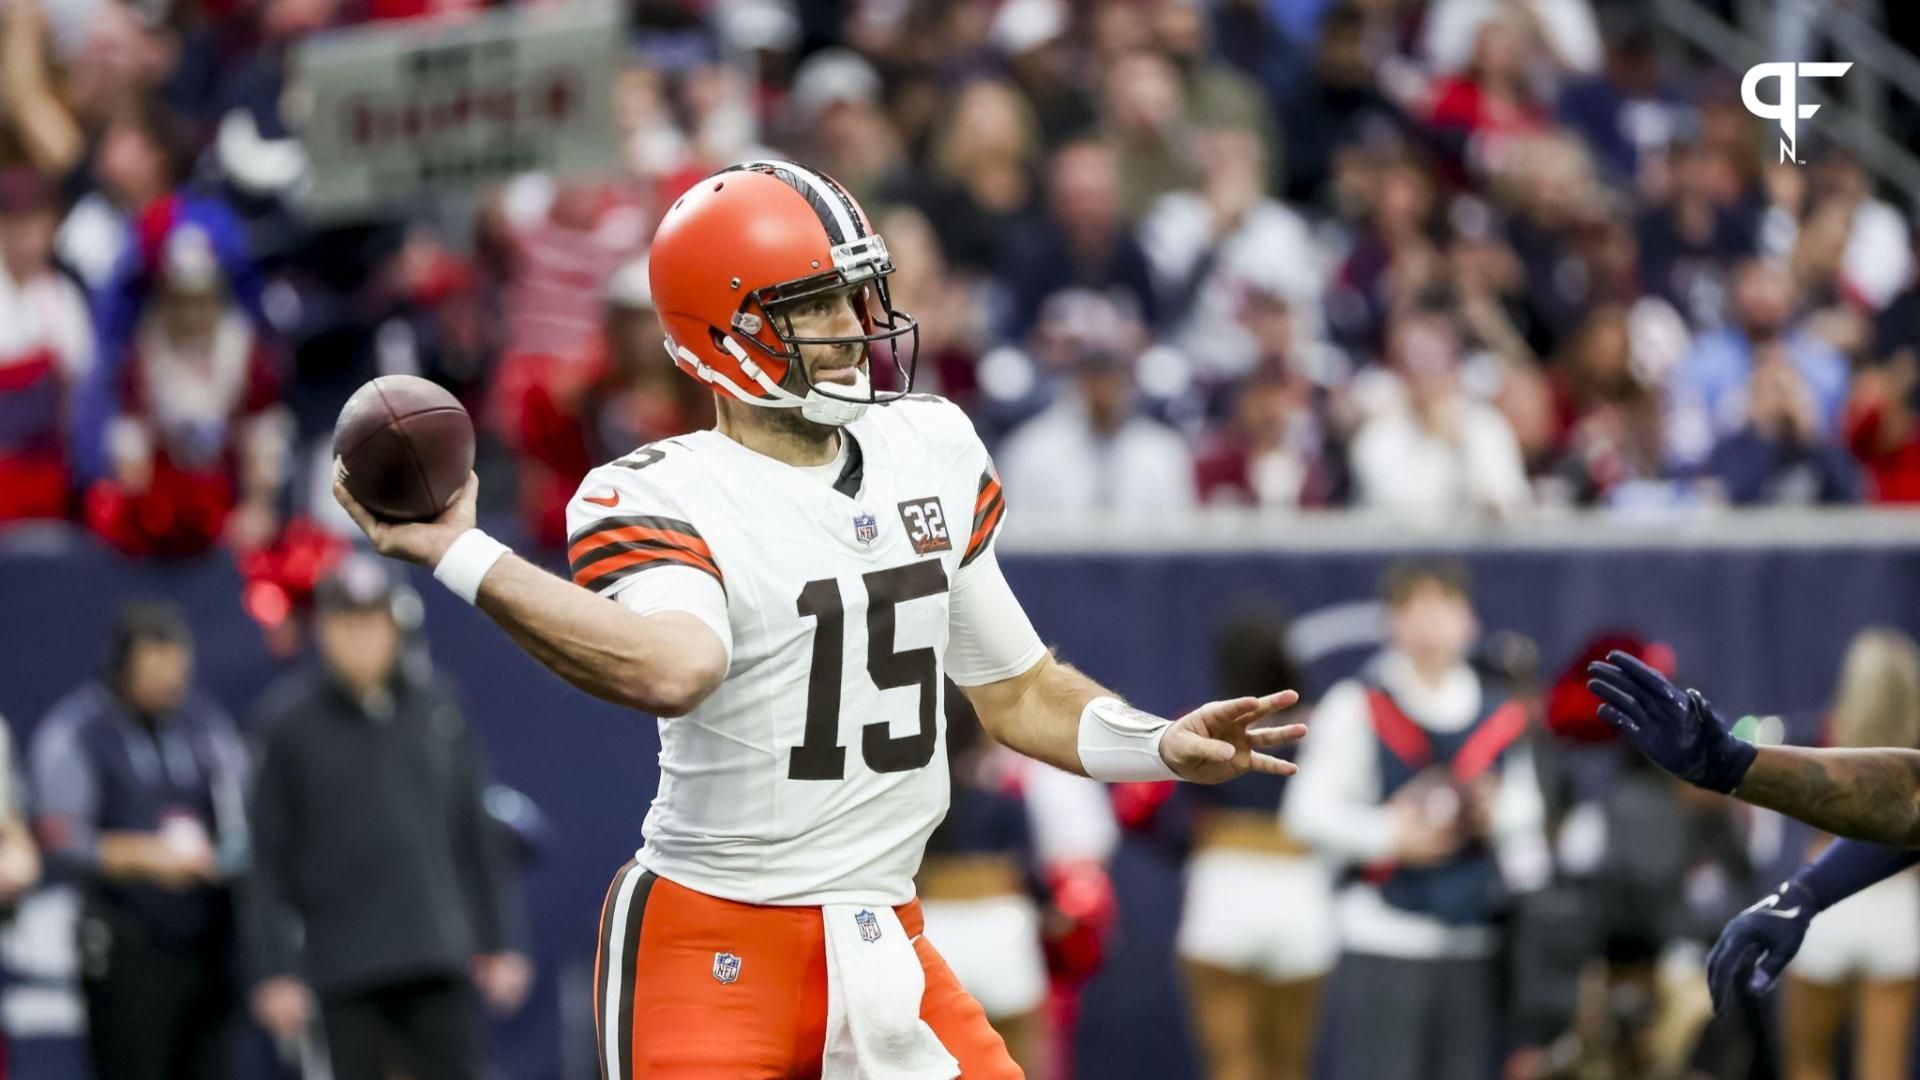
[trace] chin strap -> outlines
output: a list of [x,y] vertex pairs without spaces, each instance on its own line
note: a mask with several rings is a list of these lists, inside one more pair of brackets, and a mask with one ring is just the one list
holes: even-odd
[[[821,393],[817,387],[811,387],[804,397],[795,395],[772,380],[731,335],[721,335],[721,344],[736,360],[744,371],[768,396],[753,395],[729,377],[715,370],[686,348],[678,345],[669,337],[663,341],[670,357],[690,367],[694,374],[702,380],[723,390],[738,400],[760,407],[775,408],[800,408],[804,417],[814,422],[837,427],[849,424],[859,419],[870,406],[868,402],[847,400]],[[856,369],[856,381],[849,389],[857,393],[868,392],[869,378],[867,371]]]

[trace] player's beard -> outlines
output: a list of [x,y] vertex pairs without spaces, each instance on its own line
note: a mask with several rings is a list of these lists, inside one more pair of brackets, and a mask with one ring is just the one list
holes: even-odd
[[[826,448],[841,428],[808,419],[800,408],[764,409],[767,429],[782,436],[794,439],[809,447]],[[865,368],[871,363],[865,345],[837,347],[823,346],[817,348],[834,348],[835,352],[819,357],[807,357],[808,347],[802,347],[802,359],[790,365],[781,387],[796,395],[804,398],[812,385],[808,377],[815,370],[844,366],[848,357],[837,349],[857,350],[860,365]],[[854,388],[847,384],[829,382],[820,384],[828,394],[846,394]]]

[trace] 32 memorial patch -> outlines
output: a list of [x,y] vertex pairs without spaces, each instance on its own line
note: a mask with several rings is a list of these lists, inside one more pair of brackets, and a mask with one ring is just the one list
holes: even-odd
[[904,501],[898,504],[902,522],[916,554],[922,555],[951,550],[951,543],[947,525],[939,499],[935,496]]

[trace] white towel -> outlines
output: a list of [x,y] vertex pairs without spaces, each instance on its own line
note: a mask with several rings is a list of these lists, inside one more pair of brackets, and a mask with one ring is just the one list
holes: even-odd
[[837,904],[823,906],[828,972],[828,1014],[822,1080],[951,1080],[959,1075],[958,1064],[919,1015],[926,977],[913,943],[892,907]]

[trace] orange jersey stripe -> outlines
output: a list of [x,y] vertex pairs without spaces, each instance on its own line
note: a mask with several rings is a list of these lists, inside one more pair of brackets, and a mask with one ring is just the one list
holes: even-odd
[[704,572],[719,580],[723,580],[715,564],[692,553],[680,549],[638,548],[605,557],[575,571],[575,583],[590,589],[603,579],[630,567],[653,563],[685,565]]
[[965,557],[970,559],[980,551],[991,536],[1004,515],[1005,505],[1003,500],[994,502],[984,513],[984,517],[976,528],[969,542]]
[[573,563],[596,549],[613,544],[653,541],[682,549],[711,561],[713,557],[708,544],[696,534],[638,525],[627,525],[605,529],[586,535],[573,543],[568,552],[568,561]]

